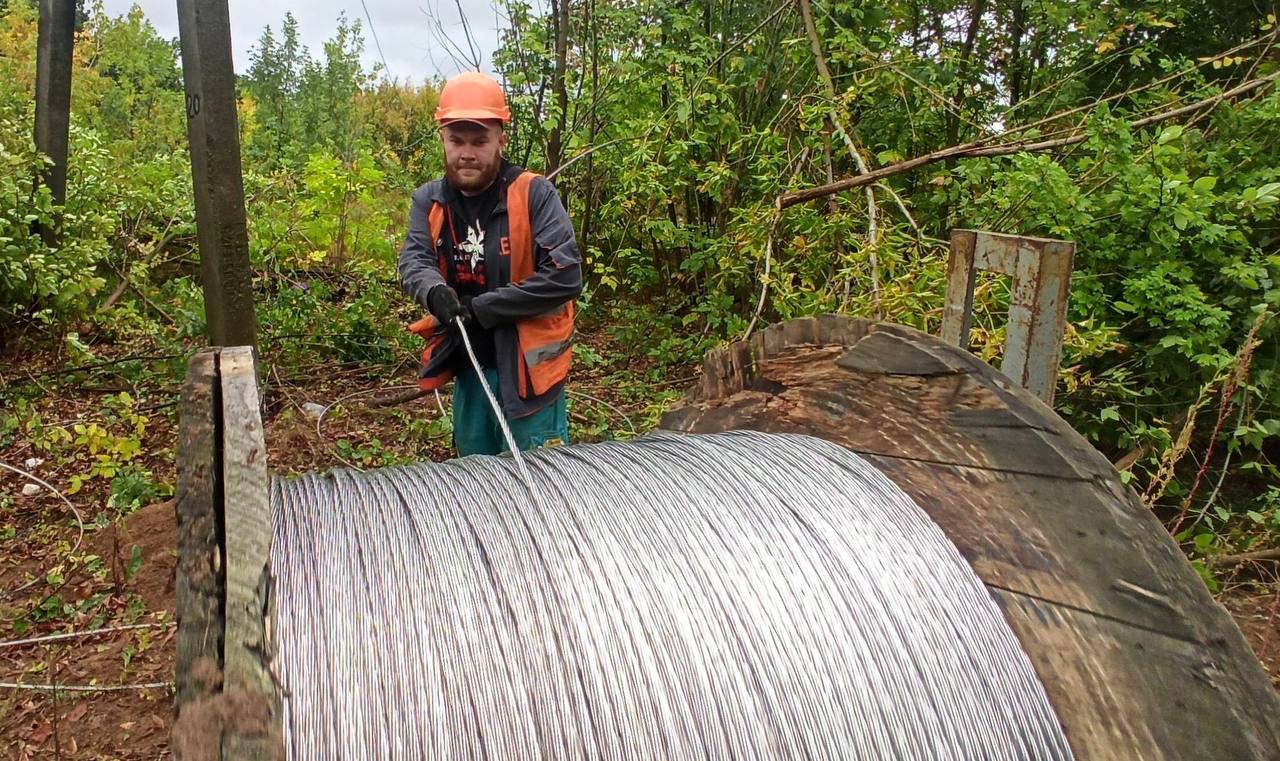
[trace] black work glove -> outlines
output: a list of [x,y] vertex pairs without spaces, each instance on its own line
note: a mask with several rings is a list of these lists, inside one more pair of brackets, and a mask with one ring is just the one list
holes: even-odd
[[465,314],[464,321],[478,325],[479,321],[474,311],[473,304],[475,295],[465,295],[461,297],[461,304]]
[[437,285],[428,294],[428,308],[432,315],[440,322],[447,325],[453,324],[455,318],[461,316],[464,320],[467,319],[468,311],[461,303],[457,294],[452,288],[446,285]]

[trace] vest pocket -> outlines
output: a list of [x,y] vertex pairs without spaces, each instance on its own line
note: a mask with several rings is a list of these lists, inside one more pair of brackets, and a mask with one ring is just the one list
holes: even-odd
[[519,393],[524,398],[542,395],[566,379],[571,362],[574,333],[573,305],[569,303],[549,313],[521,320],[517,325],[521,371]]

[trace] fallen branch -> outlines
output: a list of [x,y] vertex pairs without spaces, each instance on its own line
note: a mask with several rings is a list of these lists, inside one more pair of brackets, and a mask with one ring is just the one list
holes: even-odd
[[[946,148],[918,157],[882,167],[876,170],[830,183],[784,194],[778,198],[779,208],[786,208],[854,188],[870,185],[889,177],[905,173],[922,166],[954,158],[991,157],[1027,152],[1047,151],[1080,143],[1087,139],[1087,134],[1079,134],[1048,140],[993,144],[980,141]],[[1130,129],[1138,129],[1174,119],[1270,85],[1280,78],[1280,70],[1269,75],[1246,82],[1210,98],[1129,122]]]
[[1233,566],[1250,562],[1273,561],[1280,561],[1280,547],[1271,549],[1239,554],[1210,557],[1207,563],[1211,566]]
[[387,394],[376,396],[368,403],[369,407],[378,408],[394,406],[412,401],[429,394],[415,384],[401,387]]
[[110,633],[140,629],[163,628],[170,628],[176,625],[174,621],[161,623],[150,623],[116,626],[104,628],[57,634],[10,641],[0,641],[0,648],[15,647],[37,644],[42,644],[70,639],[88,638]]
[[43,684],[30,684],[6,682],[0,682],[0,688],[10,689],[58,692],[107,692],[133,690],[160,689],[158,688],[173,689],[174,682],[161,682],[115,685],[65,685]]
[[95,313],[100,314],[104,313],[111,309],[127,289],[129,286],[129,282],[127,278],[121,277],[117,286],[104,302],[98,307]]

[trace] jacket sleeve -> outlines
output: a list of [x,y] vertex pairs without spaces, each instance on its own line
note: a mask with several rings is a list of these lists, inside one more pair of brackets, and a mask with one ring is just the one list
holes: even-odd
[[581,259],[571,222],[551,182],[543,178],[536,178],[530,189],[530,212],[532,232],[535,244],[535,273],[521,282],[507,285],[476,297],[472,304],[476,317],[484,327],[490,328],[548,312],[576,298],[582,292]]
[[424,187],[417,190],[413,195],[408,224],[408,231],[398,259],[398,271],[402,289],[422,307],[428,309],[428,294],[432,288],[445,282],[438,266],[438,262],[431,243],[428,219],[429,205]]

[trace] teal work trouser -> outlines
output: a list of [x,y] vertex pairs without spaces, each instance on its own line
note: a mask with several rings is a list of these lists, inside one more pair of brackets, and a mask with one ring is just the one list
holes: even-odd
[[[453,412],[453,441],[459,455],[484,454],[496,455],[508,451],[507,442],[475,372],[470,369],[455,376],[452,408]],[[549,446],[565,445],[569,442],[566,399],[563,387],[556,399],[532,415],[508,421],[516,446],[523,451]],[[485,376],[491,390],[496,391],[498,387],[498,375],[496,369],[485,369]]]

